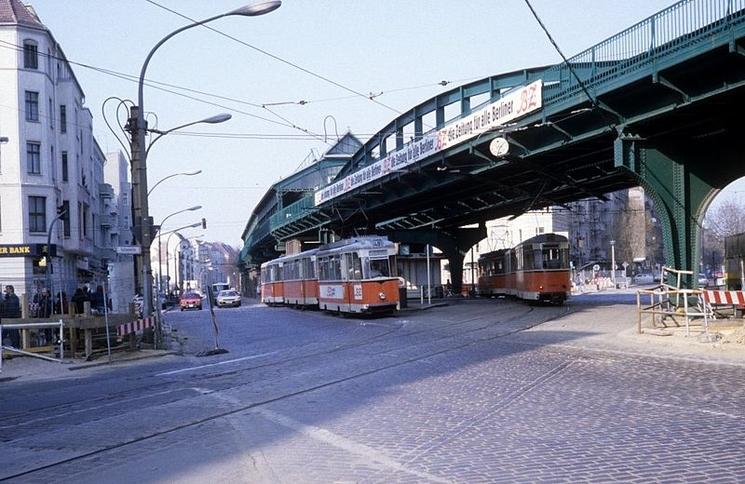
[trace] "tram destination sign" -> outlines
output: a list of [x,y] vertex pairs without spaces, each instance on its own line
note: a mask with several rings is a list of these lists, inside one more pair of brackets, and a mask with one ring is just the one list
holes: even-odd
[[426,134],[422,138],[408,143],[400,149],[390,153],[384,158],[332,184],[319,189],[314,193],[314,202],[317,206],[395,171],[415,163],[440,151],[457,145],[490,130],[495,129],[512,121],[542,108],[542,79],[510,91],[496,101],[474,111],[462,118],[452,121],[440,129]]

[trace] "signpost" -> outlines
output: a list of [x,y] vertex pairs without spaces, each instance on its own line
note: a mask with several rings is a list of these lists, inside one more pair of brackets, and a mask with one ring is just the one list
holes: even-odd
[[141,247],[139,246],[119,246],[115,249],[118,254],[127,255],[140,255],[141,253]]

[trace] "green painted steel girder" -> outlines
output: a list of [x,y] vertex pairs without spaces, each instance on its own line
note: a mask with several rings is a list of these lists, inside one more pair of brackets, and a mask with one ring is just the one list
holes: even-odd
[[[637,136],[622,135],[615,141],[614,148],[615,165],[626,169],[633,173],[654,201],[663,232],[666,265],[678,269],[698,273],[701,228],[706,210],[716,194],[728,184],[745,175],[745,140],[742,129],[733,125],[704,136],[691,136],[685,133],[645,140]],[[686,287],[694,287],[697,283],[697,277],[688,277],[685,281]]]

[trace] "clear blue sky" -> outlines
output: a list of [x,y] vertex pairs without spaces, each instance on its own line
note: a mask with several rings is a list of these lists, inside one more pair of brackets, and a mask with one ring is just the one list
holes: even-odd
[[[306,105],[288,104],[271,108],[292,124],[323,135],[325,116],[333,115],[340,135],[349,129],[364,140],[396,116],[395,112],[204,28],[196,28],[174,37],[155,54],[146,78],[241,101],[237,102],[191,93],[195,97],[226,106],[218,107],[146,87],[144,109],[157,113],[161,130],[221,112],[230,112],[234,119],[221,125],[189,128],[198,132],[256,134],[264,136],[295,135],[295,139],[233,139],[171,135],[158,142],[149,155],[149,185],[173,172],[202,168],[201,176],[174,178],[160,185],[151,197],[150,206],[156,223],[169,213],[198,204],[205,206],[201,213],[186,213],[169,219],[171,228],[208,218],[207,239],[239,245],[242,230],[256,203],[272,183],[292,173],[311,152],[324,152],[329,145],[309,137],[301,131],[250,116],[254,115],[285,123],[266,110],[249,104],[308,101]],[[383,93],[377,99],[401,112],[463,81],[528,67],[557,63],[561,60],[531,15],[523,0],[472,0],[461,2],[439,0],[284,0],[281,9],[259,18],[232,17],[215,21],[211,27],[361,93]],[[144,0],[29,0],[57,39],[69,60],[137,75],[147,53],[158,40],[187,21]],[[533,0],[533,4],[565,54],[573,55],[673,3],[669,0]],[[75,65],[75,72],[86,94],[86,104],[94,114],[95,134],[105,152],[119,147],[100,116],[102,103],[109,96],[136,99],[136,84]],[[244,0],[156,0],[159,4],[199,20],[241,6]],[[442,80],[455,81],[445,88],[435,84]],[[333,122],[327,122],[327,132],[334,135]]]

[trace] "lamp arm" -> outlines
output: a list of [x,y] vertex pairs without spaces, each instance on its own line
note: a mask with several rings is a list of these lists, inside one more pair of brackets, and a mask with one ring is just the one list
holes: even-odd
[[[192,23],[175,30],[160,40],[151,50],[145,60],[141,69],[138,86],[138,105],[140,108],[139,113],[140,121],[144,121],[144,112],[142,111],[143,101],[144,79],[147,68],[152,57],[159,47],[171,38],[180,33],[191,28],[202,25],[220,18],[230,15],[232,13],[224,13],[219,15],[214,16],[207,19]],[[144,122],[139,127],[144,130]]]

